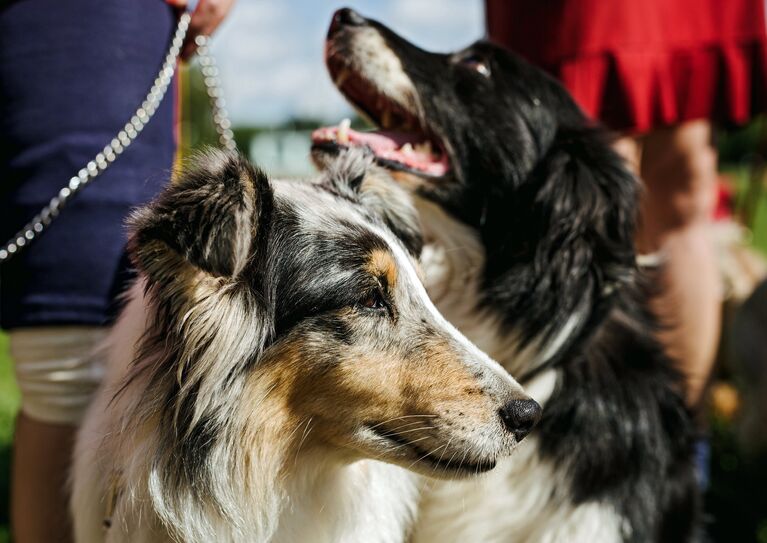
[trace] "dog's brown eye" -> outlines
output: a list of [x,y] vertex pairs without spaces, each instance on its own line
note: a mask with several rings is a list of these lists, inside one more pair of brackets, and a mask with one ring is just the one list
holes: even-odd
[[479,73],[480,74],[485,77],[490,77],[490,69],[486,61],[481,57],[477,55],[470,54],[463,57],[459,60],[460,64]]
[[387,309],[386,303],[382,295],[379,290],[375,290],[362,299],[360,303],[361,306],[368,309],[383,310]]

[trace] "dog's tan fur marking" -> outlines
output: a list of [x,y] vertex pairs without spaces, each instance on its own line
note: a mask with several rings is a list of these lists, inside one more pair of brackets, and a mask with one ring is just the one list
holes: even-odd
[[[318,446],[338,445],[356,457],[360,451],[349,437],[360,426],[402,419],[415,423],[423,415],[422,423],[408,426],[406,435],[409,440],[424,439],[421,446],[428,451],[435,444],[433,423],[438,419],[452,425],[487,423],[494,415],[492,395],[485,394],[474,375],[462,364],[456,348],[443,339],[422,340],[418,356],[396,350],[379,351],[318,342],[318,338],[306,336],[295,339],[289,338],[278,346],[261,362],[257,377],[253,376],[254,387],[260,389],[258,406],[244,406],[244,412],[255,412],[262,421],[264,416],[264,389],[268,390],[269,419],[277,421],[284,437],[286,428],[290,428],[291,440],[277,442],[275,447],[285,452],[287,459]],[[345,309],[344,314],[353,326],[354,311]],[[389,265],[390,259],[382,252],[378,263]],[[395,431],[402,423],[388,424],[387,430]],[[259,441],[265,439],[262,433],[252,438]],[[320,357],[333,360],[329,367]],[[267,387],[258,383],[269,382]]]
[[[486,395],[467,394],[468,390],[481,390],[478,381],[456,355],[455,349],[442,340],[433,340],[423,346],[423,355],[410,358],[406,373],[403,376],[403,386],[412,389],[410,393],[428,398],[430,402],[432,411],[447,419],[464,419],[486,423],[494,412],[489,406],[491,398]],[[428,364],[429,372],[422,371],[423,364]]]
[[386,282],[387,288],[392,289],[395,287],[398,273],[396,263],[390,252],[383,250],[375,250],[370,253],[369,262],[367,268],[372,275],[385,278]]

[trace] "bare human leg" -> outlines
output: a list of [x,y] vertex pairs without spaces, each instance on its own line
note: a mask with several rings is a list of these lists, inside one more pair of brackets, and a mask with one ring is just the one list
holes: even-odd
[[102,327],[60,326],[12,329],[9,333],[11,356],[14,362],[16,377],[21,393],[21,411],[16,422],[12,471],[11,517],[14,540],[18,543],[67,543],[73,540],[69,512],[68,476],[73,445],[77,427],[101,378],[103,367],[92,353],[94,346],[104,337],[105,331]]
[[637,240],[640,252],[647,253],[662,250],[665,257],[663,293],[656,299],[655,310],[667,327],[661,334],[661,339],[686,376],[688,405],[698,407],[710,374],[719,342],[722,292],[721,279],[709,230],[711,211],[715,203],[716,177],[716,153],[711,144],[712,129],[709,121],[699,120],[652,132],[632,145],[622,138],[616,148],[626,156],[630,164],[637,165],[646,189],[642,203],[640,227]]
[[72,541],[68,505],[67,480],[73,442],[76,430],[74,426],[52,424],[34,420],[22,413],[17,417],[14,444],[11,502],[11,512],[14,540],[20,543],[63,543]]

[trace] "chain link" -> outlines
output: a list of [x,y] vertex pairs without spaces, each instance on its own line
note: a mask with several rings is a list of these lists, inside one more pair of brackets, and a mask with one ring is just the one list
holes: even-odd
[[195,43],[197,47],[197,54],[210,104],[213,122],[219,137],[219,142],[222,147],[229,150],[236,150],[236,145],[224,99],[218,70],[215,59],[211,54],[209,48],[209,36],[200,35],[195,38]]
[[[92,182],[116,160],[133,142],[152,118],[164,97],[173,79],[178,59],[189,25],[191,15],[186,12],[181,15],[163,64],[147,95],[141,105],[119,133],[61,189],[39,213],[12,238],[0,248],[0,265],[17,254],[42,234],[70,200],[85,187]],[[209,50],[209,40],[207,36],[197,36],[195,40],[204,79],[220,144],[227,149],[234,150],[236,146],[220,86],[217,66]]]

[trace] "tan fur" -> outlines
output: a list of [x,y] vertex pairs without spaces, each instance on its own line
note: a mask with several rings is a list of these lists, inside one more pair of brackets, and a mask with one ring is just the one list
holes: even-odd
[[[419,449],[428,450],[438,444],[449,428],[492,423],[499,401],[492,393],[486,393],[478,379],[464,364],[460,353],[454,346],[440,338],[431,338],[420,341],[418,352],[380,351],[356,347],[334,350],[336,361],[332,368],[314,365],[316,349],[334,349],[328,343],[318,345],[314,337],[287,340],[262,361],[258,380],[272,383],[267,387],[274,405],[284,405],[286,411],[270,415],[287,428],[304,428],[291,443],[278,445],[297,455],[296,438],[301,436],[300,450],[305,453],[314,447],[335,446],[344,449],[349,457],[359,457],[366,454],[350,436],[355,434],[355,428],[367,424],[378,425],[397,434],[399,428],[409,440],[421,440]],[[379,254],[379,264],[393,264],[383,251]],[[353,311],[347,311],[349,321],[354,319]]]
[[369,258],[369,263],[367,268],[370,273],[375,276],[385,277],[387,287],[391,289],[396,285],[397,275],[397,268],[395,260],[388,251],[381,250],[377,250],[372,252]]

